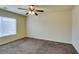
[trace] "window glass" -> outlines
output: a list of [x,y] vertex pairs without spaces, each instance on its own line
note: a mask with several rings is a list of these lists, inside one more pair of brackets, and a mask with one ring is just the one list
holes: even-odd
[[7,36],[8,35],[12,35],[16,34],[16,19],[5,17],[0,17],[0,37]]

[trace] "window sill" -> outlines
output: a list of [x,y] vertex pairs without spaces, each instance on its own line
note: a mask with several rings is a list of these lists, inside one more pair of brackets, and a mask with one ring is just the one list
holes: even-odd
[[5,35],[1,35],[0,38],[2,38],[12,36],[16,35],[17,34],[13,34],[9,35],[7,34]]

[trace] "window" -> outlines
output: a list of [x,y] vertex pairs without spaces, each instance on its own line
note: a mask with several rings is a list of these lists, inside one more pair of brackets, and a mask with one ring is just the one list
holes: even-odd
[[0,16],[0,37],[11,35],[12,35],[16,34],[16,19],[6,17]]

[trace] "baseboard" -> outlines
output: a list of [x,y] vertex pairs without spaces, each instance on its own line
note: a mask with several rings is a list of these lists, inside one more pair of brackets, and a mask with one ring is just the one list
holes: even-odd
[[72,45],[79,55],[79,52],[78,52],[76,47],[74,47],[76,46],[72,44]]
[[0,43],[0,46],[8,44],[19,40],[24,39],[27,37],[23,37],[21,38],[12,40],[2,43]]
[[70,44],[73,45],[70,43],[62,42],[50,40],[46,39],[42,39],[33,37],[25,37],[28,39],[36,39],[40,40],[51,41],[61,43]]
[[[38,40],[36,39],[41,40],[52,41],[52,40],[43,39],[31,37],[21,37],[23,38],[11,40],[7,42],[1,43],[0,44],[1,45],[3,45],[14,42],[15,41],[22,39],[34,39]],[[71,44],[69,43],[61,42],[55,41],[52,42],[64,43],[67,44]]]

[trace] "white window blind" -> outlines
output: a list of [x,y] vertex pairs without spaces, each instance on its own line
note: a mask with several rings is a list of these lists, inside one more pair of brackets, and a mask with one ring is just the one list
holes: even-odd
[[11,35],[12,35],[16,34],[16,19],[6,17],[0,16],[0,37]]

